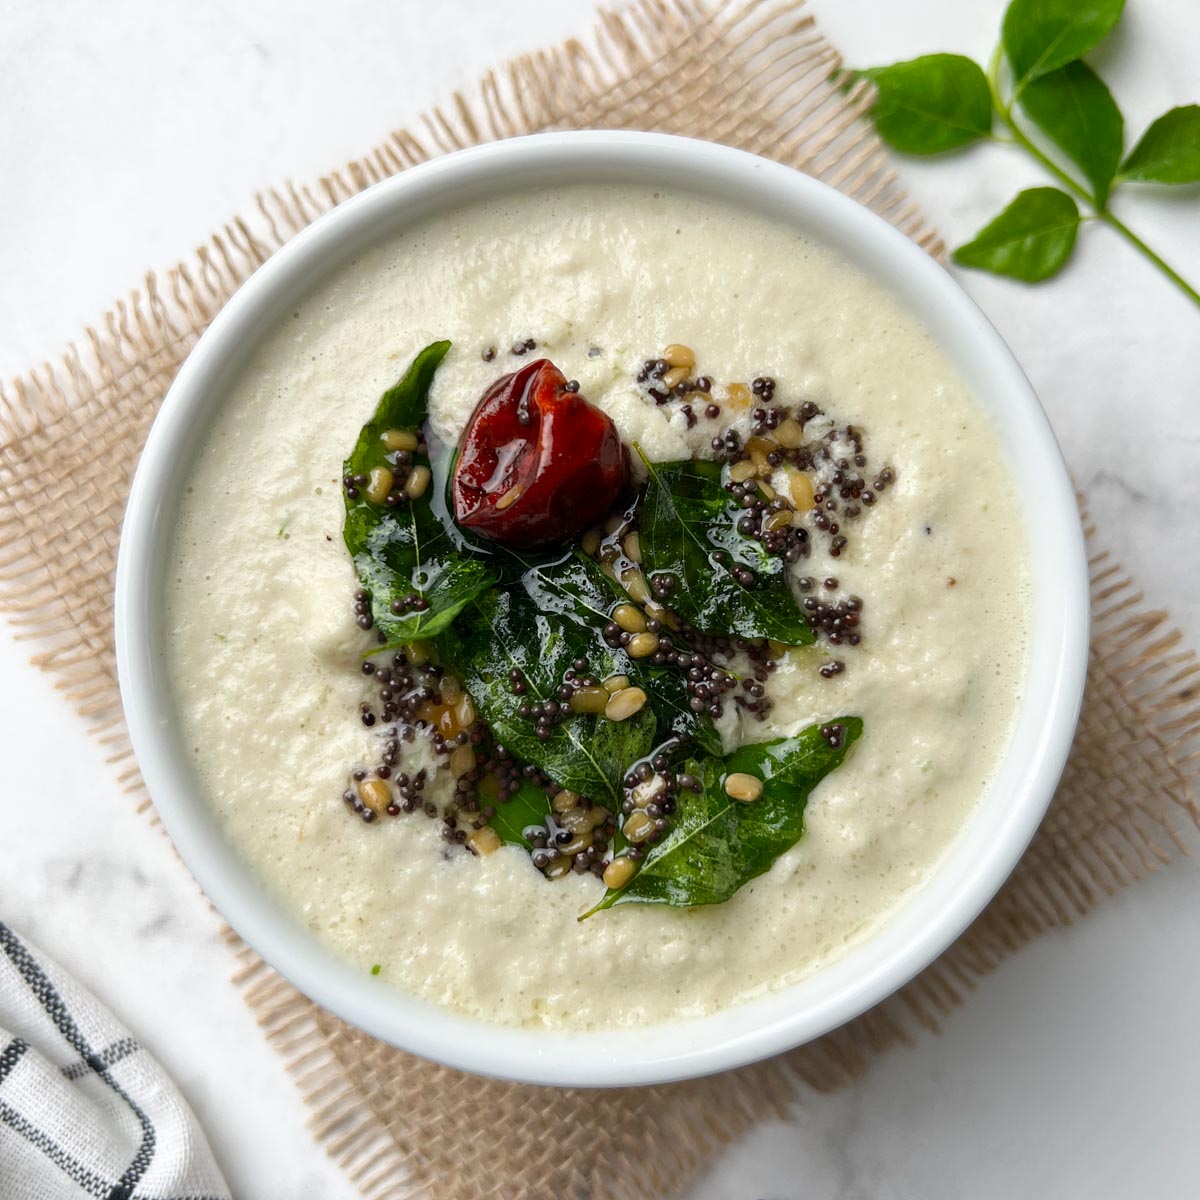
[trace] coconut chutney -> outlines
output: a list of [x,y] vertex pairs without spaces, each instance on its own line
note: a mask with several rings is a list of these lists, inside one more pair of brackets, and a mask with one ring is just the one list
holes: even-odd
[[[1012,485],[991,427],[929,335],[878,286],[825,248],[755,214],[689,195],[614,186],[512,194],[447,212],[381,244],[334,274],[254,349],[220,409],[191,470],[175,537],[167,590],[169,672],[196,774],[231,843],[282,908],[339,954],[389,984],[437,1005],[502,1024],[579,1029],[642,1025],[714,1012],[816,971],[872,932],[936,867],[992,776],[1020,702],[1030,618],[1027,549]],[[511,845],[481,859],[447,845],[420,813],[363,826],[340,803],[348,765],[377,758],[377,734],[355,719],[367,693],[359,656],[373,645],[350,609],[356,579],[342,540],[341,462],[378,398],[424,345],[444,337],[454,343],[432,386],[430,416],[436,434],[453,442],[488,383],[520,363],[510,348],[532,339],[655,462],[706,454],[715,432],[749,426],[749,407],[725,406],[718,421],[650,401],[634,380],[642,362],[668,343],[686,343],[721,381],[770,376],[790,400],[811,399],[832,417],[862,429],[896,475],[886,497],[856,523],[853,540],[836,562],[821,538],[800,571],[866,598],[862,644],[837,653],[847,669],[822,678],[828,646],[791,650],[765,685],[773,706],[765,722],[724,721],[726,740],[780,738],[839,712],[860,715],[867,731],[844,764],[821,783],[808,804],[806,836],[723,905],[690,910],[632,904],[577,922],[604,890],[590,874],[548,881]],[[405,748],[405,770],[435,769],[433,750],[420,738]],[[454,785],[441,771],[427,789],[440,802]]]

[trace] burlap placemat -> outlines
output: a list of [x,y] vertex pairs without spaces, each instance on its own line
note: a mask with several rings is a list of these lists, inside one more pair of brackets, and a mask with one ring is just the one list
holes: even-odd
[[[831,80],[839,61],[795,0],[704,7],[695,0],[645,0],[618,13],[602,13],[593,38],[522,58],[424,118],[419,132],[403,131],[316,185],[265,192],[252,219],[236,219],[163,278],[153,276],[62,358],[0,388],[0,600],[70,702],[90,719],[131,789],[140,789],[123,728],[115,676],[112,628],[112,584],[120,521],[131,476],[148,427],[180,363],[224,301],[269,254],[317,215],[370,184],[434,155],[480,141],[554,127],[653,128],[727,142],[785,162],[834,185],[884,216],[936,255],[942,244],[896,186],[880,146],[860,115],[867,98],[859,87],[843,94]],[[778,1059],[710,1080],[637,1090],[557,1091],[481,1080],[426,1063],[371,1039],[314,1006],[229,935],[243,966],[237,977],[267,1034],[285,1056],[314,1111],[315,1134],[372,1198],[430,1195],[434,1200],[606,1198],[644,1200],[672,1195],[725,1143],[767,1114],[781,1114],[803,1086],[827,1091],[851,1081],[880,1051],[937,1026],[982,975],[1036,934],[1062,925],[1183,850],[1175,826],[1195,821],[1200,667],[1164,614],[1146,611],[1135,585],[1101,552],[1092,557],[1094,634],[1084,716],[1067,771],[1044,825],[1009,882],[971,929],[934,965],[888,1001],[833,1034]]]

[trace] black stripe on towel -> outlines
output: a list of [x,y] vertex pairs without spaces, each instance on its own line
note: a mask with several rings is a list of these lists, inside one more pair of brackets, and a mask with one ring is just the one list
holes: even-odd
[[0,921],[0,948],[14,964],[65,1040],[96,1073],[128,1106],[141,1127],[142,1139],[133,1159],[111,1190],[99,1193],[108,1200],[130,1200],[136,1186],[152,1163],[157,1141],[156,1129],[148,1116],[131,1098],[109,1072],[106,1065],[90,1045],[72,1018],[56,988],[24,945],[7,925]]

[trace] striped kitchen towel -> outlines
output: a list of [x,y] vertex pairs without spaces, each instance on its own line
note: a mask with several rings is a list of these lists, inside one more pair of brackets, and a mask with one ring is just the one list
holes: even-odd
[[194,1115],[165,1072],[104,1006],[64,971],[0,921],[0,1200],[68,1200],[90,1196],[107,1200],[232,1200]]

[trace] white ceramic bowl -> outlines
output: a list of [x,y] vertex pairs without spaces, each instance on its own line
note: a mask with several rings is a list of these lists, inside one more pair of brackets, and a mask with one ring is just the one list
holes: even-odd
[[[349,201],[308,228],[268,261],[223,309],[181,370],[152,429],[130,494],[117,573],[116,630],[121,689],[136,755],[156,807],[179,851],[214,904],[249,945],[316,1002],[368,1032],[417,1054],[470,1071],[530,1082],[576,1086],[645,1084],[694,1076],[738,1066],[818,1037],[878,1002],[921,970],[962,932],[1009,874],[1042,818],[1065,761],[1080,705],[1088,647],[1088,590],[1084,548],[1074,495],[1049,424],[1020,368],[999,335],[948,274],[895,229],[844,196],[795,171],[732,149],[658,135],[613,132],[546,134],[470,149],[410,170]],[[276,906],[221,833],[192,776],[166,676],[162,603],[165,563],[183,479],[230,380],[252,347],[319,281],[359,251],[449,204],[515,185],[554,185],[616,179],[694,190],[754,208],[834,248],[893,293],[934,336],[993,421],[1014,477],[1029,537],[1034,593],[1034,626],[1022,707],[997,776],[932,878],[870,938],[812,977],[764,998],[705,1018],[636,1031],[548,1034],[486,1025],[406,996],[340,961]]]

